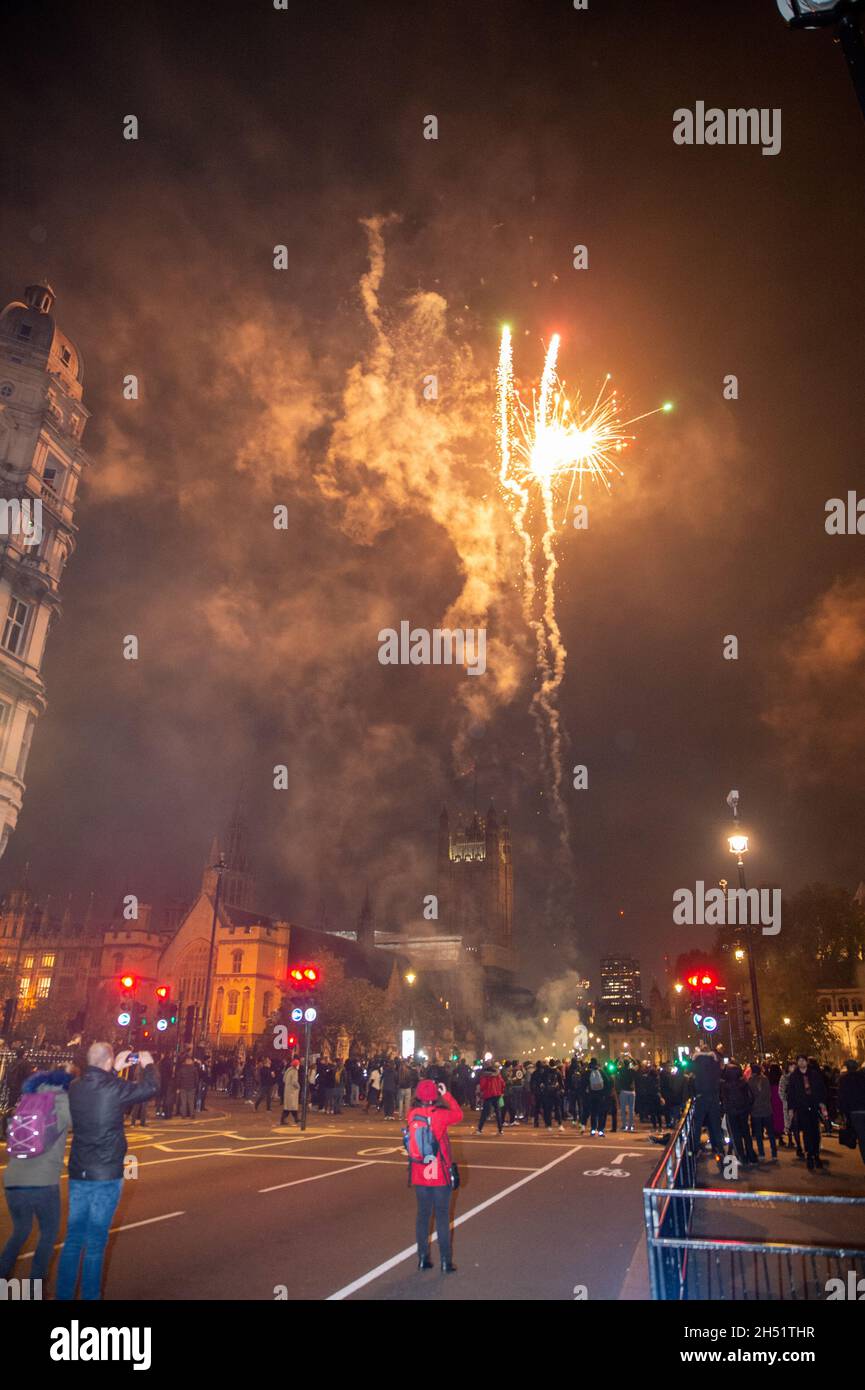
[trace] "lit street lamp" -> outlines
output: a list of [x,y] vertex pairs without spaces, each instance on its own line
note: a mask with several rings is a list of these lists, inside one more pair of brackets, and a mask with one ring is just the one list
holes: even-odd
[[[728,794],[727,803],[731,806],[733,817],[733,827],[727,838],[730,851],[736,857],[740,890],[746,891],[744,856],[749,850],[749,840],[739,821],[739,792],[734,790]],[[749,980],[758,1057],[762,1060],[765,1054],[758,990],[755,957],[755,946],[756,926],[749,922],[746,928],[748,935],[748,954]]]

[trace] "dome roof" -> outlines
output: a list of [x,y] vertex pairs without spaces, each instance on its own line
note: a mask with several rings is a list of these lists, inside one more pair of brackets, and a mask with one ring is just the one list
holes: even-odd
[[84,374],[80,353],[69,338],[58,329],[51,311],[55,297],[53,289],[45,281],[26,286],[23,299],[10,302],[0,314],[0,343],[8,349],[14,343],[17,348],[26,348],[44,358],[51,369],[71,376],[80,383]]

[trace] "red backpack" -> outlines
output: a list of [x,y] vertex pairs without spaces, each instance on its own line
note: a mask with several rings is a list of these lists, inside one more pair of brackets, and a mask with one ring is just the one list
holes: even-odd
[[8,1122],[7,1133],[8,1154],[10,1158],[28,1159],[42,1155],[55,1143],[60,1133],[55,1102],[55,1094],[51,1092],[32,1092],[22,1096]]

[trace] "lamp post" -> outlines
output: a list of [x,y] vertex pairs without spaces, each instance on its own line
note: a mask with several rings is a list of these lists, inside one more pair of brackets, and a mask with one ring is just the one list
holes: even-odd
[[[410,1001],[409,1014],[410,1012],[409,1026],[409,1030],[413,1032],[414,1028],[413,1013],[414,1015],[413,1000],[413,987],[416,982],[417,977],[414,971],[410,968],[405,974],[404,978],[410,989],[409,997]],[[412,1054],[416,1051],[414,1044],[416,1039],[412,1038]],[[401,1047],[399,1052],[403,1054],[405,1048]]]
[[834,26],[836,35],[841,46],[861,109],[865,116],[865,48],[859,23],[865,0],[776,0],[779,11],[791,29],[816,28]]
[[[742,828],[739,818],[739,795],[737,791],[731,791],[727,799],[733,814],[733,827],[728,837],[728,845],[731,853],[736,856],[738,876],[740,889],[746,892],[744,857],[749,848],[749,838]],[[747,927],[748,939],[748,963],[754,1027],[758,1056],[761,1062],[765,1055],[755,958],[755,943],[756,927],[749,922]]]
[[203,1024],[203,1037],[207,1035],[209,1015],[209,1005],[213,966],[213,957],[221,890],[222,876],[225,870],[224,854],[220,854],[218,862],[212,867],[216,874],[216,882],[206,978],[203,1005],[200,1013],[196,1014],[193,1030],[192,1047],[192,1055],[194,1059],[198,1041],[199,1031],[199,1023]]

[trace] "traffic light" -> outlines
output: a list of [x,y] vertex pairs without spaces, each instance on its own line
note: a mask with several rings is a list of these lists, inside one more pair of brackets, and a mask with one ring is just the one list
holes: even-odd
[[289,987],[293,992],[308,993],[317,988],[321,981],[321,973],[317,965],[295,965],[288,971]]
[[158,985],[156,989],[158,1017],[156,1023],[157,1030],[162,1033],[177,1022],[176,1008],[170,998],[170,985]]
[[298,1037],[293,1034],[289,1034],[287,1040],[287,1045],[289,1049],[293,1049],[297,1047],[298,1043]]

